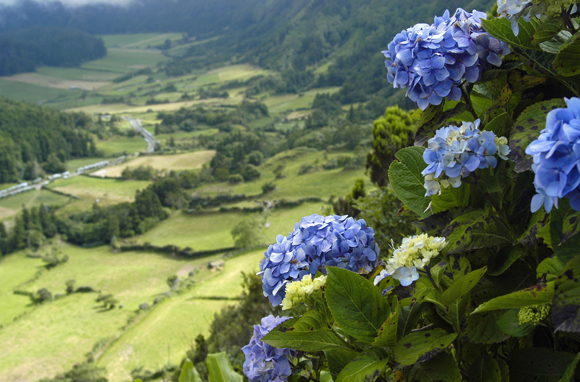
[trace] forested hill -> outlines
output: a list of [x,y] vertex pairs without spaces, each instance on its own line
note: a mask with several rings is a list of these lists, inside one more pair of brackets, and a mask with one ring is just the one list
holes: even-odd
[[105,56],[107,52],[102,40],[87,33],[76,30],[40,27],[36,27],[31,29],[8,32],[0,34],[0,75],[10,75],[25,72],[34,71],[38,66],[45,65],[49,66],[70,67],[78,66],[84,62],[97,59]]
[[62,113],[48,108],[0,98],[0,183],[16,182],[20,179],[34,179],[44,171],[51,173],[62,172],[67,170],[63,163],[68,159],[95,156],[96,150],[93,139],[88,131],[93,123],[91,117],[77,113]]

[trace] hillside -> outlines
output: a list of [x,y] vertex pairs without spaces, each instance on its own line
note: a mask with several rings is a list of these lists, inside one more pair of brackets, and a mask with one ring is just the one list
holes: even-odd
[[102,40],[80,31],[55,28],[36,27],[31,29],[0,34],[0,49],[3,53],[0,57],[0,76],[4,76],[33,71],[39,66],[73,67],[78,66],[84,62],[98,59],[106,56],[106,49]]

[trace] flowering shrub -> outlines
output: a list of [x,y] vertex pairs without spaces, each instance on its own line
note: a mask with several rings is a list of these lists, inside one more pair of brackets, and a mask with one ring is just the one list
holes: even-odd
[[387,80],[396,88],[407,88],[407,96],[414,101],[423,111],[429,104],[439,105],[445,97],[451,100],[459,101],[462,95],[460,86],[463,81],[474,83],[480,78],[481,73],[491,65],[500,66],[502,62],[500,56],[510,53],[507,45],[485,32],[480,21],[488,16],[484,13],[476,11],[471,13],[459,8],[451,18],[447,10],[442,17],[435,17],[434,25],[418,24],[399,33],[383,52],[387,59],[385,63],[388,70]]
[[[380,259],[372,228],[345,216],[311,216],[303,218],[288,237],[278,236],[276,244],[269,247],[261,264],[263,288],[273,305],[282,304],[295,317],[262,326],[244,351],[251,355],[244,370],[248,378],[301,381],[532,381],[572,382],[579,379],[580,350],[580,236],[578,228],[580,215],[580,34],[573,16],[575,5],[567,0],[537,1],[499,0],[499,17],[488,19],[480,12],[459,11],[436,18],[434,24],[419,24],[398,34],[386,51],[389,82],[405,89],[421,110],[413,113],[418,125],[414,146],[398,150],[388,172],[390,185],[404,206],[398,213],[413,216],[417,234],[404,239],[388,258]],[[284,361],[259,355],[269,353],[295,358],[288,369]],[[260,342],[281,351],[276,354]]]
[[358,272],[369,272],[375,267],[378,260],[379,249],[374,240],[374,231],[366,225],[364,220],[357,220],[344,216],[322,216],[315,214],[303,218],[295,227],[292,233],[286,237],[278,235],[275,244],[271,245],[266,252],[265,257],[260,263],[261,275],[263,282],[264,295],[268,297],[274,306],[280,305],[285,296],[287,283],[300,280],[307,274],[315,275],[318,270],[325,274],[325,266],[336,266]]

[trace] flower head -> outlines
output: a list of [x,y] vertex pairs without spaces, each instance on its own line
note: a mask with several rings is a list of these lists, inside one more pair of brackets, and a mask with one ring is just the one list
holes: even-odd
[[507,44],[496,39],[483,30],[481,20],[486,18],[486,14],[474,10],[472,14],[459,7],[452,17],[447,10],[442,17],[436,17],[433,24],[418,24],[399,33],[383,52],[387,59],[385,63],[388,70],[387,79],[396,88],[407,88],[407,96],[414,101],[424,110],[429,104],[438,105],[446,98],[457,101],[461,98],[461,91],[458,85],[464,80],[472,83],[477,81],[482,73],[489,65],[500,66],[502,62],[500,56],[510,53]]
[[490,167],[495,168],[497,164],[496,155],[505,160],[510,151],[506,137],[496,137],[492,131],[479,131],[480,119],[473,122],[463,122],[462,126],[447,126],[436,131],[435,136],[428,141],[428,147],[423,154],[423,158],[427,166],[422,172],[425,178],[426,197],[441,193],[443,188],[451,186],[457,189],[461,184],[461,179],[467,177],[476,170]]
[[304,302],[308,296],[314,293],[314,292],[322,289],[326,282],[326,276],[321,276],[313,280],[311,275],[307,273],[300,281],[296,281],[286,284],[286,294],[282,302],[282,309],[285,310],[291,309],[293,306],[297,306]]
[[529,324],[537,324],[548,319],[549,319],[551,307],[550,304],[545,304],[543,305],[539,305],[524,307],[519,310],[518,315],[519,325]]
[[[387,262],[385,273],[385,277],[390,274],[404,286],[408,286],[419,278],[417,270],[422,269],[430,263],[431,259],[437,256],[440,252],[447,244],[445,238],[439,237],[432,237],[425,234],[421,234],[408,237],[403,239],[401,245],[393,251],[393,255]],[[375,279],[375,284],[379,283]],[[381,273],[377,278],[383,274]]]
[[250,382],[287,381],[287,377],[291,375],[291,370],[289,358],[296,356],[296,351],[292,349],[283,349],[274,347],[261,341],[271,330],[288,319],[288,317],[276,317],[270,315],[261,319],[261,325],[254,325],[254,332],[249,344],[243,347],[242,350],[246,358],[243,367],[244,374],[247,376]]
[[286,285],[291,282],[300,280],[308,274],[315,275],[317,271],[326,272],[325,266],[335,266],[362,273],[369,273],[375,266],[378,261],[379,249],[374,239],[374,231],[366,225],[365,220],[356,220],[347,216],[322,216],[315,214],[303,218],[300,222],[295,224],[293,232],[287,237],[279,235],[275,244],[271,245],[265,253],[265,257],[260,263],[264,294],[268,297],[274,306],[279,305],[285,297]]
[[542,130],[539,137],[528,145],[525,153],[533,156],[533,162],[532,169],[535,174],[534,183],[537,193],[532,200],[531,209],[534,213],[543,206],[548,213],[554,205],[558,209],[558,199],[565,197],[569,198],[572,206],[576,211],[580,210],[580,156],[580,98],[575,98],[565,99],[568,108],[560,108],[550,111],[547,116],[545,129]]

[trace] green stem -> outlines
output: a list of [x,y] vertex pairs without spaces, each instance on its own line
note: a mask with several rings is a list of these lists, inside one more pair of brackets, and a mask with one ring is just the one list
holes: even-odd
[[431,267],[428,263],[425,268],[425,272],[432,284],[436,290],[439,290],[439,288],[437,284],[435,282],[432,276],[431,271]]
[[479,118],[477,114],[476,114],[470,97],[466,88],[465,89],[466,84],[464,84],[460,86],[460,88],[462,93],[462,97],[466,104],[469,112],[473,115],[475,119]]
[[571,7],[567,10],[569,11],[562,11],[561,16],[565,22],[567,24],[566,25],[573,35],[574,34],[577,32],[577,31],[574,26],[571,19],[570,14],[571,11],[573,6],[569,6]]

